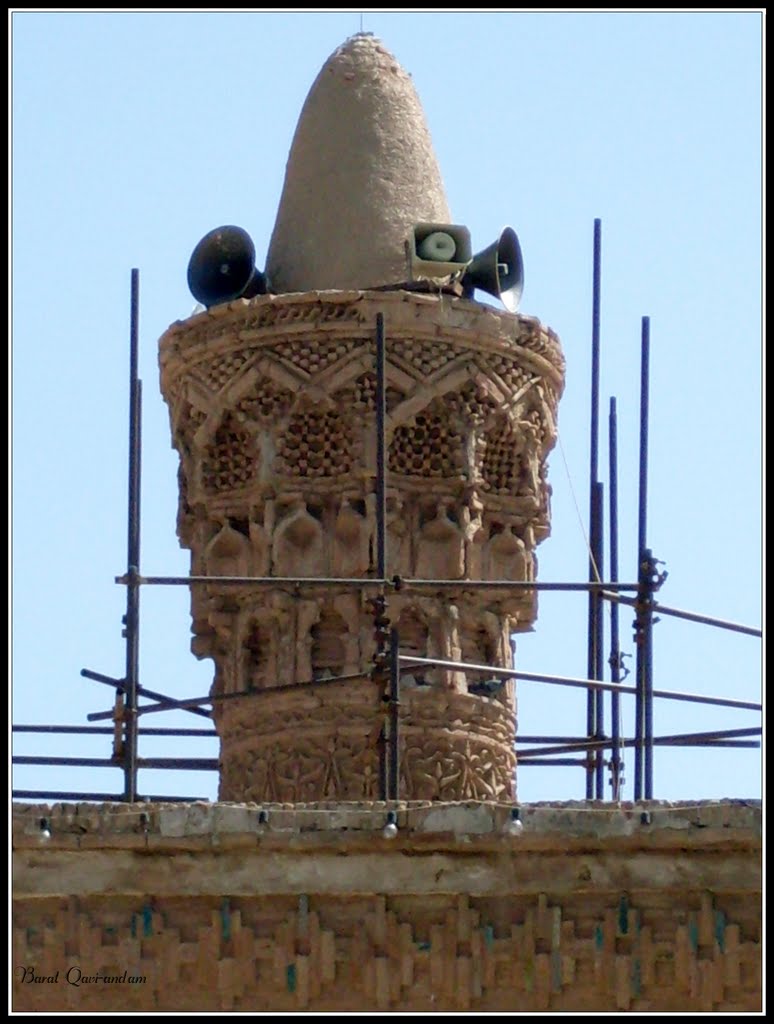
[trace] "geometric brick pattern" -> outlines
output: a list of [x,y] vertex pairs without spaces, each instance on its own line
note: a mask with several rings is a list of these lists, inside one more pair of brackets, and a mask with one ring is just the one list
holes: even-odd
[[481,466],[482,488],[486,491],[505,494],[518,492],[522,458],[518,439],[511,430],[501,430],[486,438]]
[[389,451],[389,471],[398,474],[429,479],[434,477],[447,478],[463,472],[464,464],[462,460],[464,452],[463,433],[461,429],[456,429],[450,421],[444,400],[436,399],[418,414],[410,424],[402,424],[395,429]]
[[255,472],[255,455],[253,441],[249,434],[237,425],[231,414],[226,414],[222,423],[216,432],[212,443],[208,448],[207,455],[203,467],[203,477],[205,486],[210,493],[233,489],[250,482]]
[[289,476],[316,477],[336,475],[350,471],[352,439],[346,422],[337,410],[312,409],[302,414],[296,413],[291,416],[286,431],[279,441],[277,456],[277,470]]
[[[739,896],[649,891],[638,894],[582,893],[552,899],[549,894],[477,897],[466,895],[273,896],[133,898],[127,896],[19,899],[14,920],[14,1009],[20,1011],[156,1010],[245,1011],[517,1011],[750,1012],[760,1008],[761,978],[760,913],[755,901]],[[33,968],[35,977],[57,980],[22,981],[23,967]],[[122,980],[96,981],[97,976]]]

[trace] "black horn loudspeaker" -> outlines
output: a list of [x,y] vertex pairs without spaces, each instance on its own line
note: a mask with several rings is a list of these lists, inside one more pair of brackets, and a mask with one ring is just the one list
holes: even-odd
[[463,290],[466,298],[472,298],[474,289],[480,289],[499,298],[509,312],[516,312],[522,295],[524,278],[522,255],[517,235],[511,227],[505,227],[496,241],[473,257],[462,279]]
[[189,289],[197,301],[208,307],[242,297],[247,298],[266,293],[266,277],[255,267],[255,247],[248,233],[237,226],[227,225],[211,230],[196,246],[189,261],[187,276]]

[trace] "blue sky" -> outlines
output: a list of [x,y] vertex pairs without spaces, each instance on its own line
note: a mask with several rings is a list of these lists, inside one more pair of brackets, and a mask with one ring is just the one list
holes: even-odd
[[[607,483],[607,398],[616,395],[619,413],[620,575],[632,580],[636,570],[640,322],[651,321],[649,544],[670,573],[659,598],[664,604],[759,627],[762,619],[761,10],[693,12],[363,12],[362,28],[377,35],[414,79],[430,128],[454,221],[469,226],[475,250],[483,248],[509,223],[521,238],[526,280],[521,310],[557,331],[567,359],[567,387],[559,412],[560,443],[550,457],[553,534],[538,550],[541,580],[580,581],[588,575],[584,528],[588,507],[592,242],[594,218],[602,219],[601,479]],[[251,232],[262,268],[275,217],[290,143],[305,96],[326,58],[361,27],[360,11],[258,12],[14,12],[12,16],[12,312],[12,715],[16,723],[85,724],[87,713],[111,706],[111,690],[80,677],[81,668],[122,676],[125,593],[113,580],[125,570],[130,270],[140,270],[140,373],[144,385],[142,571],[148,575],[183,575],[190,565],[175,536],[177,462],[158,385],[157,342],[169,324],[190,314],[195,304],[186,286],[186,265],[196,241],[217,224],[236,223]],[[655,629],[655,686],[757,701],[761,695],[761,643],[754,638],[663,617]],[[181,587],[142,590],[141,683],[180,698],[207,693],[213,672],[189,653],[188,595]],[[664,799],[761,796],[760,750],[660,749],[655,754],[654,793]],[[535,632],[519,639],[516,665],[526,671],[585,676],[586,598],[543,594]],[[585,697],[579,692],[524,682],[519,686],[519,732],[579,735],[585,726]],[[756,713],[656,702],[655,735],[759,725]],[[122,791],[120,771],[18,767],[16,788]],[[518,783],[522,801],[582,799],[585,779],[579,768],[523,768]],[[16,738],[15,752],[109,757],[109,737]],[[216,797],[216,776],[144,771],[139,792]],[[142,741],[140,755],[217,756],[214,741]],[[154,716],[153,725],[196,725],[191,715]],[[633,654],[630,614],[621,614],[622,647]],[[625,700],[624,732],[631,734],[631,700]]]

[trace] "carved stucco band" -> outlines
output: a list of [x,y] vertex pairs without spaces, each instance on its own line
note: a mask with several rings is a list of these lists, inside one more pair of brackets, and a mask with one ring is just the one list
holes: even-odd
[[[384,720],[378,687],[366,679],[354,684],[313,685],[298,692],[264,693],[221,705],[215,718],[220,735],[229,737],[221,756],[221,784],[225,792],[242,792],[241,799],[258,802],[299,803],[339,799],[348,801],[378,799],[378,756],[374,738]],[[512,780],[516,759],[513,750],[515,727],[511,703],[440,691],[429,689],[401,694],[401,793],[404,799],[427,800],[458,799],[461,792],[469,799],[500,800],[512,796]]]
[[[381,312],[387,325],[388,575],[461,581],[459,588],[403,593],[390,598],[389,615],[406,653],[512,667],[511,634],[531,628],[537,613],[535,594],[524,591],[470,591],[465,579],[532,580],[536,575],[535,547],[550,531],[550,498],[545,459],[556,440],[556,407],[563,387],[564,362],[557,338],[537,321],[447,295],[353,291],[264,296],[220,306],[171,327],[160,341],[161,380],[180,461],[179,533],[197,575],[368,577],[375,572],[375,322]],[[196,587],[192,589],[193,653],[215,660],[214,693],[260,692],[257,698],[224,703],[215,714],[222,745],[221,799],[356,799],[374,794],[380,696],[368,695],[368,681],[343,685],[346,699],[324,686],[307,710],[286,721],[286,696],[271,690],[290,683],[370,671],[374,652],[373,615],[365,596],[333,586],[312,589]],[[514,799],[515,694],[510,683],[493,696],[468,694],[468,679],[461,671],[409,669],[402,685],[401,791],[412,799]]]

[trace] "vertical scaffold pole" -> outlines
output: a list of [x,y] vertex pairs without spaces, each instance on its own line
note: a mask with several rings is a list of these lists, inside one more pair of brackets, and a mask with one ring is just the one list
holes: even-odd
[[[648,437],[649,387],[649,362],[650,326],[648,317],[642,317],[641,337],[640,418],[639,453],[638,524],[638,602],[635,628],[637,649],[636,683],[635,762],[634,799],[640,800],[652,789],[652,691],[651,683],[648,683],[649,665],[650,625],[652,621],[652,612],[648,609],[651,602],[651,556],[647,546]],[[649,741],[650,736],[651,756],[645,757]],[[648,785],[648,769],[650,773],[650,785]]]
[[399,661],[399,636],[398,631],[394,626],[390,633],[390,667],[389,744],[390,750],[388,800],[399,801],[399,676],[400,672]]
[[376,319],[376,391],[375,395],[376,409],[376,515],[377,551],[377,575],[382,582],[386,577],[386,448],[385,430],[386,410],[386,384],[384,318],[383,313],[378,313]]
[[[376,377],[375,400],[376,428],[376,549],[377,575],[380,582],[386,579],[386,449],[385,429],[386,409],[386,382],[384,317],[381,312],[376,315],[376,350],[375,365]],[[389,786],[388,725],[383,716],[378,746],[379,782],[379,795],[381,800],[387,800],[389,796]],[[377,670],[377,677],[383,685],[384,681],[384,657],[386,652],[377,652],[377,658],[381,653],[382,661]],[[384,588],[380,592],[380,597],[384,602]],[[383,715],[381,705],[379,714]]]
[[[618,491],[617,468],[617,416],[616,399],[611,396],[609,416],[609,532],[610,564],[609,577],[611,582],[618,583]],[[611,776],[612,800],[618,802],[621,798],[622,775],[620,719],[620,696],[614,691],[611,696]],[[610,658],[611,682],[617,683],[621,682],[621,661],[619,631],[619,606],[617,601],[610,601]]]
[[[599,396],[601,248],[601,219],[594,220],[593,259],[592,355],[591,392],[590,475],[589,543],[590,547],[589,570],[589,580],[594,583],[597,579],[597,567],[595,563],[594,539],[597,531],[596,515],[598,499],[596,493],[598,478]],[[587,678],[594,679],[599,660],[596,648],[598,636],[597,622],[600,612],[600,597],[598,591],[590,590],[588,601],[587,662]],[[589,690],[587,694],[587,723],[586,734],[590,739],[596,736],[601,696],[597,691]],[[594,761],[589,757],[586,770],[586,799],[593,799],[595,788],[595,776]]]
[[131,273],[129,404],[128,522],[127,527],[127,600],[125,621],[126,657],[124,723],[124,801],[135,802],[137,798],[137,705],[139,678],[139,594],[140,536],[142,384],[138,376],[139,288],[139,271],[134,268]]
[[[604,485],[597,481],[594,485],[594,530],[592,542],[592,548],[597,573],[602,577],[604,573]],[[602,599],[598,591],[594,596],[596,600],[594,623],[593,653],[594,657],[594,673],[590,678],[600,681],[604,680],[604,621]],[[595,748],[595,799],[604,800],[604,771],[605,749],[602,745]],[[604,691],[599,690],[595,705],[595,727],[594,732],[595,740],[600,742],[605,739],[604,716]]]

